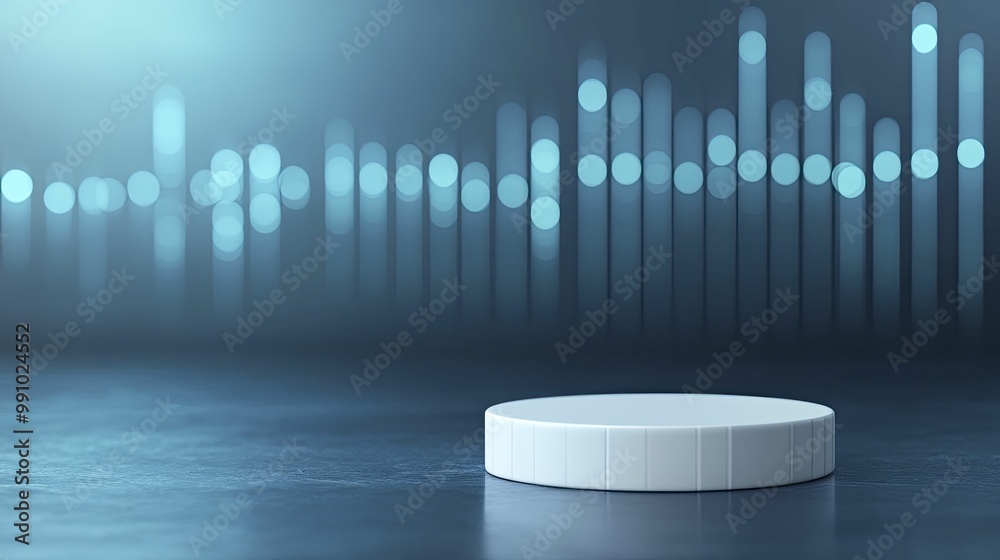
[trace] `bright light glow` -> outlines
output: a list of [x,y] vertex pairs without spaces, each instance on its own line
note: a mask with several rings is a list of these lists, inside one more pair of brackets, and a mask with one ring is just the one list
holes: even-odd
[[43,197],[45,207],[52,213],[61,215],[69,212],[74,208],[76,195],[75,192],[71,186],[62,182],[56,182],[49,185],[45,191]]
[[584,81],[580,86],[578,92],[578,100],[580,105],[585,111],[592,112],[596,112],[604,108],[607,102],[607,88],[601,81],[592,78]]
[[160,191],[160,185],[158,180],[152,173],[145,171],[140,171],[135,173],[129,178],[127,186],[128,197],[131,202],[137,206],[142,207],[148,207],[153,205],[159,197]]
[[14,203],[20,203],[29,199],[33,191],[33,182],[30,176],[25,172],[16,168],[5,173],[0,181],[0,189],[4,198],[8,201]]

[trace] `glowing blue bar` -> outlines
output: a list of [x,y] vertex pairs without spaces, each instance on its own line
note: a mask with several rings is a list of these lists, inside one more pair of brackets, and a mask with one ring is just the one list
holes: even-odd
[[835,169],[833,179],[834,186],[838,193],[837,200],[837,279],[836,286],[837,320],[840,333],[845,339],[862,340],[866,334],[867,298],[867,228],[858,226],[857,219],[866,212],[867,168],[867,126],[865,101],[860,95],[852,93],[843,97],[840,103],[838,145],[838,165]]
[[211,163],[211,170],[215,187],[222,192],[221,200],[231,202],[240,201],[243,193],[245,180],[243,159],[238,153],[232,150],[225,149],[218,152],[213,156]]
[[375,141],[362,145],[359,155],[360,223],[359,262],[361,295],[366,309],[372,313],[367,316],[372,319],[379,319],[379,314],[374,311],[381,310],[388,295],[388,269],[389,265],[388,244],[388,191],[387,150]]
[[341,249],[328,259],[326,273],[328,285],[334,300],[340,307],[352,307],[356,300],[355,223],[355,128],[344,119],[336,118],[328,123],[325,130],[325,168],[324,172],[325,194],[325,215],[326,229],[332,242],[338,244]]
[[900,329],[901,299],[900,291],[901,281],[901,238],[900,209],[902,202],[900,185],[902,172],[900,128],[894,119],[884,118],[876,123],[873,133],[873,201],[871,209],[872,231],[872,288],[873,334],[887,340],[896,340]]
[[768,245],[767,186],[767,100],[766,17],[758,7],[747,7],[739,16],[739,60],[738,149],[737,172],[740,179],[738,191],[738,306],[741,323],[757,316],[769,306],[768,287]]
[[[642,266],[644,250],[642,239],[642,131],[642,101],[638,93],[634,77],[630,75],[622,78],[615,75],[615,81],[623,86],[615,92],[611,101],[611,169],[609,242],[610,250],[609,269],[612,288],[633,277]],[[611,334],[616,341],[629,342],[640,339],[642,325],[642,283],[632,282],[625,294],[611,293],[619,309],[610,320]]]
[[531,246],[530,288],[532,326],[544,330],[552,329],[560,322],[559,287],[560,156],[558,123],[551,116],[541,116],[532,123],[531,132],[530,220],[531,224],[530,242]]
[[100,203],[101,193],[107,194],[107,186],[103,179],[95,177],[88,177],[81,182],[77,195],[79,214],[78,240],[79,244],[79,275],[81,295],[91,295],[106,287],[108,268],[107,257],[108,253],[107,220]]
[[156,89],[153,104],[153,150],[155,175],[164,189],[172,189],[182,186],[186,181],[186,108],[184,94],[174,85],[163,85]]
[[709,340],[716,344],[727,344],[738,337],[736,323],[737,295],[737,221],[736,129],[736,118],[729,109],[718,109],[710,113],[707,122],[707,135],[708,170],[706,189],[710,196],[705,197],[705,250],[706,268],[705,287],[706,327]]
[[248,158],[250,174],[250,200],[261,194],[269,194],[275,197],[280,197],[278,179],[281,169],[281,157],[279,151],[274,146],[266,144],[258,144],[252,150]]
[[688,343],[702,340],[704,328],[705,291],[704,156],[704,121],[700,111],[692,107],[685,107],[678,112],[674,120],[674,137],[685,139],[674,146],[675,160],[677,164],[674,173],[674,240],[673,255],[675,288],[674,293],[674,332],[678,339]]
[[937,201],[938,139],[937,12],[933,4],[922,2],[914,7],[912,14],[912,154],[911,158],[912,186],[912,208],[911,323],[932,319],[938,308],[937,279],[938,250],[937,241],[938,230]]
[[30,269],[31,245],[31,196],[33,192],[33,181],[29,174],[21,170],[15,169],[6,172],[0,180],[0,192],[2,192],[2,208],[0,218],[3,236],[8,240],[3,243],[2,250],[4,270],[22,272]]
[[407,144],[397,150],[395,179],[396,201],[395,211],[396,303],[399,311],[405,318],[421,305],[424,297],[423,244],[424,233],[423,216],[423,154],[415,145]]
[[220,321],[228,322],[241,313],[244,293],[244,210],[237,202],[223,201],[214,206],[212,210],[212,230],[213,262],[212,267],[213,301],[217,316]]
[[[773,106],[771,112],[771,130],[772,152],[770,185],[769,272],[769,290],[770,294],[788,293],[797,298],[801,295],[799,273],[800,229],[799,225],[800,189],[799,129],[795,126],[788,126],[787,122],[794,122],[798,114],[798,106],[790,100],[779,100]],[[778,316],[771,331],[775,340],[788,341],[798,338],[800,306],[795,306]]]
[[578,294],[577,317],[584,318],[587,311],[600,308],[608,296],[608,154],[608,108],[607,67],[606,57],[602,48],[590,47],[589,52],[581,50],[578,74],[578,150],[577,173],[578,177],[577,258],[577,284]]
[[833,158],[832,99],[832,51],[829,36],[816,32],[806,38],[804,48],[804,113],[801,120],[803,128],[802,207],[802,332],[805,337],[812,340],[827,340],[831,332],[833,321],[833,200],[830,179]]
[[491,299],[490,242],[490,172],[482,162],[473,162],[466,165],[462,171],[461,201],[462,205],[461,236],[461,282],[466,288],[460,301],[463,325],[472,332],[485,330],[491,323],[492,305]]
[[497,208],[494,226],[495,232],[495,294],[494,311],[498,326],[508,332],[521,332],[528,322],[528,201],[529,197],[527,147],[528,136],[527,119],[523,105],[510,101],[499,108],[496,117],[496,161],[498,182],[497,189]]
[[[668,77],[657,72],[648,76],[643,83],[642,132],[643,157],[642,196],[641,205],[642,245],[646,250],[663,248],[668,254],[672,249],[672,178],[673,172],[672,149],[672,85]],[[643,332],[648,339],[661,341],[669,336],[672,310],[672,259],[667,259],[658,271],[643,284],[642,306]]]
[[[984,46],[982,38],[975,34],[968,34],[961,39],[958,68],[959,76],[959,134],[958,159],[959,163],[958,274],[959,282],[977,283],[981,281],[981,273],[985,254],[984,237],[984,174],[985,162],[984,129]],[[968,299],[966,305],[958,310],[959,325],[966,337],[976,336],[983,327],[984,315],[983,296]]]

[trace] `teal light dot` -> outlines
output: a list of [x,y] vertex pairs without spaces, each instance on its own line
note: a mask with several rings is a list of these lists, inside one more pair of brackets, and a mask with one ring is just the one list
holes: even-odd
[[580,106],[586,111],[591,112],[596,112],[604,108],[607,102],[607,88],[602,82],[596,79],[590,78],[581,83],[578,92],[578,98]]
[[397,194],[407,201],[415,200],[420,194],[423,187],[423,177],[420,168],[415,165],[409,164],[405,164],[397,169],[395,180]]
[[912,34],[912,43],[914,48],[918,53],[925,54],[929,53],[935,49],[937,45],[938,38],[936,29],[931,24],[920,24],[913,29]]
[[958,161],[964,167],[971,169],[975,169],[982,165],[985,159],[985,150],[983,144],[975,139],[966,139],[959,144],[957,151]]
[[603,158],[593,154],[589,154],[580,159],[578,166],[578,173],[581,183],[588,187],[594,187],[603,183],[607,177],[607,165]]
[[937,174],[939,166],[939,162],[937,154],[932,150],[926,148],[915,151],[911,159],[911,169],[913,176],[919,179],[924,180],[932,178]]
[[833,96],[831,84],[825,79],[816,77],[807,81],[804,87],[804,99],[808,108],[814,111],[820,111],[826,109],[832,101]]
[[352,162],[348,158],[341,156],[335,156],[328,161],[325,167],[325,175],[326,189],[331,195],[342,196],[349,194],[352,190],[354,185],[354,167]]
[[741,178],[748,182],[756,182],[761,180],[766,176],[767,170],[767,161],[765,156],[762,152],[755,150],[746,150],[739,158],[737,165],[737,170]]
[[158,180],[152,173],[145,171],[141,171],[133,174],[129,179],[127,183],[127,191],[129,200],[138,207],[148,207],[155,203],[159,197],[160,191],[160,185]]
[[846,198],[851,199],[858,197],[864,192],[866,185],[866,177],[864,171],[859,167],[851,163],[847,163],[837,167],[841,170],[834,173],[834,184],[840,194]]
[[554,171],[558,168],[560,158],[558,145],[550,139],[540,139],[534,143],[531,149],[531,162],[533,167],[537,170],[543,173],[550,173]]
[[62,182],[56,182],[49,185],[46,189],[43,196],[43,201],[46,208],[51,212],[59,215],[68,213],[73,209],[76,197],[75,192],[71,186]]
[[802,170],[803,178],[809,183],[817,186],[825,184],[830,178],[832,170],[832,164],[829,159],[822,155],[818,154],[814,154],[806,158],[803,164]]
[[641,176],[642,168],[641,162],[636,154],[628,153],[623,153],[615,157],[612,163],[612,175],[615,181],[623,185],[627,186],[635,184]]
[[739,55],[742,60],[748,64],[755,65],[764,60],[766,53],[766,39],[762,34],[756,31],[749,31],[741,36],[739,42]]
[[900,176],[902,169],[902,162],[898,155],[890,151],[883,151],[876,155],[873,161],[873,175],[880,181],[887,183],[891,183],[897,180]]
[[672,172],[672,162],[670,157],[664,151],[653,151],[646,155],[643,164],[643,171],[645,179],[648,184],[647,189],[654,194],[661,194],[669,191]]
[[560,217],[560,210],[559,205],[552,197],[542,196],[535,200],[531,207],[531,219],[533,224],[541,230],[549,230],[558,225]]
[[771,174],[774,181],[779,184],[785,186],[789,186],[798,181],[800,174],[800,165],[797,157],[788,153],[783,153],[776,156],[772,162],[771,167]]
[[701,188],[704,180],[704,176],[702,168],[693,162],[683,162],[675,169],[673,182],[676,189],[683,194],[694,194]]
[[528,185],[525,179],[518,175],[511,174],[506,176],[501,179],[497,186],[498,198],[502,204],[508,208],[513,209],[519,208],[524,205],[527,200],[528,194]]
[[280,225],[281,213],[280,203],[275,196],[269,193],[262,193],[254,197],[250,204],[249,211],[251,226],[255,230],[261,233],[271,233],[277,230]]
[[467,210],[474,213],[479,212],[485,209],[489,206],[490,196],[490,189],[485,181],[478,179],[469,180],[462,188],[461,193],[461,199],[463,207]]
[[429,178],[435,185],[445,187],[451,186],[455,184],[457,180],[459,171],[458,163],[453,156],[446,154],[439,154],[432,159],[429,164],[428,169]]
[[385,167],[381,164],[372,162],[363,166],[359,174],[359,184],[361,192],[369,197],[376,197],[385,193],[387,188],[388,175]]
[[13,203],[20,203],[29,199],[33,191],[33,182],[30,176],[25,172],[16,168],[5,173],[0,181],[0,191],[5,199]]
[[737,147],[733,138],[725,135],[718,135],[711,139],[708,146],[708,156],[711,163],[717,166],[727,166],[735,159],[737,151]]

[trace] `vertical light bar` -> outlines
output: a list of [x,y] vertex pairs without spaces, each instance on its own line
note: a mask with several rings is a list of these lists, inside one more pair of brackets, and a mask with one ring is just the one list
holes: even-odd
[[833,170],[832,181],[837,193],[837,261],[836,294],[838,327],[842,337],[853,340],[861,340],[865,335],[867,308],[867,234],[865,229],[857,226],[859,216],[863,216],[866,211],[867,164],[867,133],[865,100],[859,95],[852,93],[843,97],[840,103],[837,154],[838,165]]
[[271,292],[280,285],[280,245],[281,205],[277,198],[272,193],[262,193],[253,197],[250,203],[248,212],[251,228],[249,245],[251,298],[261,298],[270,299]]
[[176,318],[182,316],[184,298],[186,239],[186,222],[182,208],[171,196],[158,201],[154,208],[154,283],[157,295],[157,305],[162,316],[172,316]]
[[395,218],[396,222],[395,237],[396,280],[395,285],[397,310],[406,318],[423,303],[424,285],[423,256],[424,249],[423,202],[423,154],[414,144],[408,144],[399,148],[396,155],[396,170],[394,178],[396,193]]
[[702,340],[704,326],[704,281],[705,277],[704,224],[704,166],[703,162],[704,124],[700,111],[692,107],[685,107],[678,112],[674,120],[674,137],[683,140],[673,147],[675,156],[673,214],[674,236],[673,258],[674,266],[674,333],[680,341],[689,343]]
[[827,35],[816,31],[806,38],[804,46],[804,96],[803,138],[802,245],[802,334],[806,339],[821,340],[830,336],[833,319],[833,222],[831,177],[833,156],[831,43]]
[[528,203],[529,189],[526,177],[528,172],[527,145],[528,134],[526,111],[520,103],[510,102],[501,106],[497,112],[496,132],[497,136],[496,155],[498,183],[495,228],[495,293],[494,309],[498,326],[508,332],[519,332],[528,322]]
[[268,144],[258,144],[251,151],[248,157],[248,161],[250,173],[250,200],[260,194],[269,194],[275,197],[280,197],[278,179],[281,169],[281,156],[276,147]]
[[461,231],[461,283],[465,288],[461,300],[462,324],[473,333],[482,333],[491,325],[490,224],[490,207],[491,203],[490,182],[490,172],[486,165],[480,162],[473,162],[466,165],[462,172],[461,202],[462,208]]
[[709,195],[705,199],[705,242],[706,274],[705,280],[706,298],[706,333],[709,340],[716,344],[727,344],[738,336],[737,327],[737,198],[736,193],[738,178],[736,174],[737,136],[737,119],[729,109],[717,109],[710,114],[707,121],[707,170],[706,189]]
[[238,202],[224,201],[215,205],[212,210],[212,245],[213,249],[212,268],[213,300],[216,316],[219,320],[227,323],[241,313],[244,290],[244,211]]
[[79,276],[81,296],[91,297],[107,285],[108,267],[108,255],[107,219],[101,206],[102,193],[106,198],[107,186],[103,179],[95,177],[88,177],[81,182],[78,193],[79,223],[78,237],[79,243]]
[[[75,252],[67,249],[71,247],[73,228],[73,211],[76,201],[76,193],[69,184],[57,181],[50,184],[46,189],[43,196],[43,200],[46,210],[46,237],[47,271],[50,278],[58,278],[60,282],[69,275],[75,263],[72,257]],[[54,282],[50,285],[54,287],[58,284]]]
[[161,85],[154,94],[153,120],[153,135],[154,169],[157,178],[164,189],[171,190],[186,184],[186,108],[185,99],[180,89],[173,85]]
[[[672,84],[667,76],[657,73],[647,77],[643,84],[642,128],[643,132],[643,190],[641,203],[642,209],[642,247],[649,251],[656,251],[670,254],[672,250],[672,177],[673,171],[672,150]],[[668,257],[660,264],[660,269],[650,276],[643,286],[642,297],[643,334],[650,340],[663,341],[669,336],[672,311],[672,258]]]
[[211,168],[213,188],[221,192],[220,201],[234,202],[241,201],[243,197],[245,178],[243,159],[236,151],[224,149],[217,152],[211,160]]
[[387,152],[383,146],[373,141],[362,145],[359,154],[359,186],[360,196],[359,207],[360,217],[359,262],[361,299],[365,308],[367,317],[378,320],[388,294],[388,185]]
[[[968,34],[961,39],[959,47],[959,133],[958,160],[959,164],[958,273],[959,282],[979,282],[984,256],[984,164],[985,160],[984,137],[984,46],[982,38],[975,34]],[[966,305],[958,310],[959,325],[964,335],[971,337],[979,333],[983,325],[984,307],[982,294],[966,300]]]
[[921,2],[914,7],[912,14],[912,150],[911,160],[912,180],[912,218],[911,323],[931,319],[937,310],[937,267],[938,257],[937,234],[938,229],[937,202],[938,142],[937,10],[931,3]]
[[[800,181],[801,168],[799,156],[799,127],[787,123],[795,123],[798,116],[798,107],[790,100],[779,100],[773,106],[771,112],[771,140],[773,148],[770,166],[770,188],[769,269],[769,292],[773,298],[779,293],[785,293],[796,301],[800,298],[800,265],[799,261],[800,239],[799,211],[800,207]],[[802,309],[796,305],[779,315],[771,331],[775,340],[788,341],[796,339],[799,333],[799,315]]]
[[29,174],[19,169],[6,171],[0,180],[0,192],[2,192],[2,214],[0,220],[4,241],[2,245],[3,267],[6,272],[25,272],[30,268],[31,252],[31,198],[33,191],[33,181]]
[[599,309],[608,296],[608,108],[607,63],[603,52],[596,52],[581,60],[579,65],[578,108],[578,131],[579,157],[577,173],[579,178],[577,242],[578,267],[577,282],[578,298],[577,315],[582,318],[588,310]]
[[355,160],[354,156],[355,136],[353,125],[340,117],[329,122],[325,130],[325,219],[327,233],[331,241],[341,247],[327,261],[326,275],[332,301],[341,307],[351,307],[355,299],[356,283],[355,218]]
[[[455,157],[447,152],[435,156],[429,161],[428,169],[430,229],[429,234],[429,277],[428,284],[432,294],[441,289],[445,284],[454,282],[459,276],[458,259],[459,255],[458,234],[458,195],[459,167]],[[458,310],[447,310],[438,320],[449,328],[457,325]]]
[[531,128],[530,220],[531,224],[530,304],[531,322],[533,327],[550,333],[560,322],[560,309],[559,274],[560,172],[559,125],[553,117],[545,115],[534,119]]
[[739,217],[738,222],[738,308],[741,322],[757,316],[768,306],[767,201],[767,110],[766,87],[767,70],[766,53],[766,17],[759,8],[751,7],[741,12],[739,20],[739,69],[738,156],[737,171],[740,179],[737,192]]
[[[159,182],[155,175],[147,171],[139,171],[130,176],[126,185],[129,202],[130,235],[131,239],[130,247],[131,255],[130,263],[134,275],[139,278],[152,278],[154,270],[153,248],[154,244],[154,222],[155,218],[154,205],[160,199],[161,191]],[[78,204],[83,204],[84,200],[78,195]],[[77,224],[82,227],[84,221],[80,220]],[[84,255],[80,254],[81,260]]]
[[872,223],[872,283],[873,335],[886,340],[895,340],[900,330],[901,300],[901,231],[900,222],[901,190],[900,186],[902,169],[900,127],[894,119],[884,118],[877,122],[873,131],[873,199],[871,215]]
[[610,266],[611,298],[617,302],[618,310],[610,320],[611,332],[613,339],[624,342],[637,340],[641,333],[642,321],[642,285],[635,280],[642,263],[642,163],[640,157],[642,153],[641,98],[635,89],[625,87],[614,92],[611,103],[611,163],[610,212]]

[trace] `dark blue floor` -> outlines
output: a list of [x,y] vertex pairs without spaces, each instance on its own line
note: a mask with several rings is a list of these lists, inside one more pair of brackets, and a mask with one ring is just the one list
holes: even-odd
[[[958,559],[997,558],[1000,541],[1000,387],[993,363],[912,363],[904,374],[890,374],[885,363],[740,363],[713,384],[711,391],[802,398],[834,407],[839,425],[836,473],[824,479],[779,490],[673,494],[601,493],[538,487],[496,479],[484,473],[479,439],[483,409],[498,402],[531,396],[608,391],[678,391],[701,365],[589,357],[565,366],[536,360],[400,359],[357,396],[348,379],[361,360],[279,359],[138,359],[125,362],[65,356],[33,380],[31,547],[12,542],[13,484],[4,483],[5,555],[12,559],[156,559],[507,558],[637,559],[642,558],[841,558]],[[157,400],[177,407],[169,415],[157,411]],[[13,472],[12,450],[1,461]],[[917,497],[927,487],[934,498]],[[214,521],[224,530],[204,529]]]

